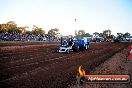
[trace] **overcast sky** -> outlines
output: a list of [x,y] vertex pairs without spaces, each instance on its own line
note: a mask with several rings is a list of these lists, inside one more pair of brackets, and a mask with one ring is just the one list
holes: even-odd
[[[48,30],[52,28],[59,28],[61,33],[65,35],[74,34],[75,29],[78,30],[82,29],[89,33],[98,32],[102,32],[103,30],[110,29],[114,35],[118,32],[123,32],[121,33],[130,32],[132,35],[132,0],[0,0],[0,23],[5,23],[9,21],[15,21],[18,25],[19,26],[29,26],[31,31],[32,25],[37,25],[37,26],[42,28],[47,31]],[[77,19],[76,21],[75,23],[75,19]]]

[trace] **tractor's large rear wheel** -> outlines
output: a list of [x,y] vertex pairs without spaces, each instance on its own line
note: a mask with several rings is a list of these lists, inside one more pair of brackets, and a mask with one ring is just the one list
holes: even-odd
[[79,46],[74,50],[77,52],[79,51]]

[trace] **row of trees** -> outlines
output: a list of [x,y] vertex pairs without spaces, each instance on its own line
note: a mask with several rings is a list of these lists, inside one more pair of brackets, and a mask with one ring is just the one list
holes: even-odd
[[[79,30],[77,31],[79,32],[75,31],[75,36],[78,37],[82,38],[83,37],[87,37],[98,36],[106,38],[113,38],[115,36],[111,34],[113,32],[109,29],[106,29],[108,30],[104,30],[102,33],[96,32],[94,32],[93,35],[89,34],[90,33],[85,33],[85,31],[83,30]],[[131,35],[130,33],[126,32],[127,33],[122,34],[124,33],[117,33],[117,37],[118,35],[121,39],[121,37],[125,37],[125,38]]]
[[[0,24],[0,33],[4,32],[5,34],[5,32],[12,33],[17,33],[30,34],[31,33],[39,35],[44,35],[45,33],[45,31],[41,28],[35,25],[33,25],[32,31],[27,30],[28,26],[20,27],[18,27],[16,23],[14,21],[10,21],[4,24]],[[80,38],[85,37],[87,37],[98,36],[106,38],[113,38],[114,35],[111,34],[112,31],[109,29],[108,30],[104,30],[102,33],[96,32],[92,33],[94,34],[92,35],[88,33],[84,33],[86,32],[83,30],[81,30],[75,31],[75,36],[78,37],[82,37]],[[54,29],[50,29],[48,32],[49,35],[54,35],[58,34],[59,30],[60,29],[55,28]],[[122,34],[124,33],[117,33],[118,36],[122,37],[126,37],[130,35],[130,33],[126,32],[127,33]]]
[[[12,33],[16,33],[29,34],[31,33],[39,35],[44,35],[45,33],[45,31],[41,28],[35,25],[33,25],[32,31],[27,30],[27,28],[30,28],[28,26],[20,27],[18,27],[16,23],[14,21],[10,21],[4,24],[0,24],[0,33],[7,33],[5,32]],[[49,35],[56,35],[59,31],[59,29],[55,28],[54,29],[50,29],[48,32]]]
[[92,33],[94,34],[92,35],[89,33],[85,33],[85,31],[83,30],[79,30],[77,31],[79,32],[75,31],[75,36],[80,37],[87,37],[98,36],[106,38],[111,37],[111,30],[108,29],[108,30],[103,31],[102,33],[96,32]]

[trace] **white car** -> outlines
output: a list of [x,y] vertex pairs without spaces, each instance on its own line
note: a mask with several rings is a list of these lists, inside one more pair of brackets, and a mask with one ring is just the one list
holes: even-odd
[[132,36],[129,36],[125,39],[128,41],[132,41]]

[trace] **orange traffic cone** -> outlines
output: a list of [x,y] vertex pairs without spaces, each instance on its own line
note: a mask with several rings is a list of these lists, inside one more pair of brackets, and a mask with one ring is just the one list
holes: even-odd
[[127,60],[132,60],[132,46],[130,46],[129,49]]

